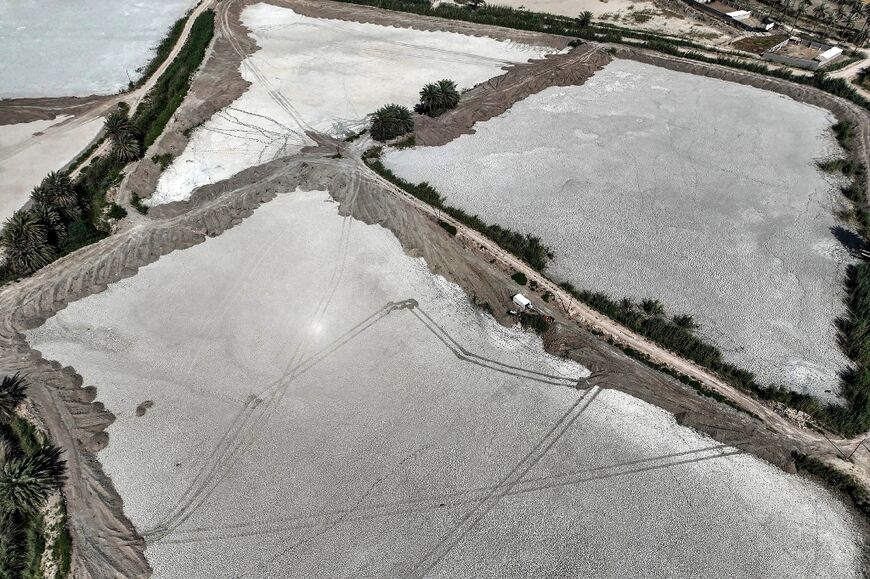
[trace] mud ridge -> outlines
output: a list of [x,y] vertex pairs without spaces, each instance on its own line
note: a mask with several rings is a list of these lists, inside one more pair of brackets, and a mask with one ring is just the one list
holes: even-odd
[[53,120],[59,116],[66,115],[77,116],[92,109],[115,99],[114,95],[102,96],[94,95],[86,97],[60,97],[18,98],[4,99],[0,100],[0,126],[14,124],[30,122],[40,120]]
[[125,179],[120,191],[120,198],[127,204],[133,193],[144,199],[150,197],[156,189],[162,170],[152,157],[167,154],[177,157],[185,150],[193,130],[209,119],[212,115],[233,103],[248,89],[251,83],[243,79],[240,70],[243,58],[255,52],[258,47],[240,21],[240,12],[249,2],[231,2],[218,8],[215,23],[215,38],[206,55],[204,63],[196,74],[186,98],[160,136],[149,149],[145,157],[138,161]]
[[460,106],[436,118],[420,115],[415,115],[415,144],[419,146],[438,146],[446,144],[464,134],[472,134],[474,123],[488,120],[504,113],[516,103],[549,87],[580,85],[611,61],[609,55],[602,49],[591,44],[586,44],[564,54],[549,55],[544,59],[531,61],[511,66],[506,73],[478,85],[462,97]]

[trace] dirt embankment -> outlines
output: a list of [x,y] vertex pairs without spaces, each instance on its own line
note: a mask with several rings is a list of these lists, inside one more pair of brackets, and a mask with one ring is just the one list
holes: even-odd
[[190,247],[239,223],[257,207],[280,192],[293,191],[297,186],[325,190],[331,183],[331,165],[319,161],[336,150],[331,146],[328,151],[313,155],[307,152],[246,171],[230,180],[199,191],[195,202],[162,207],[155,217],[59,260],[30,277],[0,289],[0,366],[3,372],[21,372],[27,375],[31,384],[28,394],[54,442],[65,449],[70,476],[64,487],[68,508],[69,527],[74,543],[73,576],[77,578],[148,577],[150,569],[144,555],[145,544],[123,512],[123,502],[97,459],[96,453],[109,443],[106,429],[115,419],[96,399],[96,388],[85,386],[82,377],[71,368],[42,358],[40,353],[30,348],[21,332],[39,325],[71,302],[105,290],[108,285],[135,274],[139,268],[174,250]]
[[304,16],[376,24],[393,27],[406,28],[424,31],[440,31],[453,32],[471,36],[486,36],[498,40],[514,42],[535,46],[542,46],[560,50],[568,46],[570,38],[530,31],[526,31],[429,16],[380,9],[361,5],[319,0],[266,0],[270,4],[287,7]]
[[[395,234],[408,254],[423,257],[432,272],[444,276],[462,287],[476,304],[487,304],[500,322],[512,325],[516,320],[506,313],[509,303],[512,271],[502,269],[476,247],[446,233],[437,222],[385,189],[370,171],[354,164],[352,154],[343,143],[322,139],[323,148],[306,153],[299,159],[278,160],[246,171],[226,181],[198,189],[190,200],[159,206],[152,210],[153,216],[160,219],[179,219],[196,211],[199,206],[239,195],[239,191],[263,189],[260,194],[270,198],[277,193],[290,191],[300,183],[304,188],[327,190],[340,204],[340,212],[370,224],[382,225]],[[795,470],[789,453],[796,443],[777,435],[748,415],[701,396],[682,383],[627,357],[620,351],[568,319],[555,304],[551,307],[536,299],[537,306],[556,318],[557,322],[545,337],[545,345],[550,353],[571,357],[591,370],[593,384],[626,392],[674,413],[680,423],[696,428],[719,441],[751,452],[790,472]],[[214,213],[204,221],[210,235],[239,220],[230,214]],[[331,159],[337,146],[346,149],[342,159]],[[294,173],[297,168],[305,174],[301,177]]]
[[0,100],[0,126],[43,120],[53,120],[59,116],[68,115],[78,116],[116,99],[114,95],[96,96],[84,97],[66,97],[26,98],[6,99]]
[[415,145],[430,146],[441,146],[464,134],[474,133],[474,123],[488,120],[504,113],[520,100],[553,86],[581,85],[596,72],[612,60],[605,51],[591,44],[578,47],[567,54],[551,55],[542,60],[537,60],[510,66],[506,73],[480,84],[462,96],[461,106],[445,113],[435,119],[421,114],[415,117]]
[[241,11],[251,0],[244,2],[230,1],[218,6],[216,10],[215,29],[215,39],[206,56],[204,64],[198,72],[184,101],[162,134],[149,149],[145,157],[134,166],[121,189],[121,201],[128,204],[130,195],[135,194],[142,198],[149,198],[156,189],[162,170],[152,157],[167,154],[178,157],[186,148],[193,130],[202,124],[218,111],[229,105],[242,95],[251,84],[240,75],[240,66],[243,58],[257,50],[256,44],[248,35],[248,31],[241,23],[239,17]]

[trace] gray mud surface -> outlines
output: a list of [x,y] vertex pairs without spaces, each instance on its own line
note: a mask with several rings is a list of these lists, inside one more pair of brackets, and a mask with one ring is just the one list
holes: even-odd
[[452,204],[504,226],[538,235],[557,250],[549,274],[583,288],[636,299],[660,298],[670,313],[691,313],[702,326],[702,333],[722,348],[728,360],[757,374],[763,383],[777,383],[825,397],[825,390],[836,391],[840,373],[848,364],[837,345],[834,322],[843,312],[841,282],[849,256],[833,234],[841,195],[815,166],[816,160],[838,152],[828,129],[834,116],[783,97],[734,84],[708,80],[619,59],[579,87],[551,88],[518,103],[505,115],[474,127],[476,134],[462,137],[441,148],[418,148],[390,153],[385,163],[406,180],[432,183]]
[[[546,355],[537,335],[502,326],[469,302],[462,289],[430,274],[425,261],[408,256],[390,230],[346,216],[327,194],[294,191],[290,166],[251,187],[275,191],[278,197],[221,237],[167,257],[97,295],[73,304],[27,336],[46,356],[69,361],[98,385],[99,398],[117,417],[101,459],[125,500],[125,510],[144,537],[155,577],[274,576],[422,577],[637,576],[640,568],[648,575],[780,577],[840,574],[857,577],[859,536],[849,511],[822,488],[680,426],[670,414],[585,379],[586,370],[568,359]],[[339,164],[319,170],[343,196],[342,208],[355,214],[358,205],[394,224],[402,217],[401,204],[379,202],[361,174],[337,172]],[[145,416],[134,418],[136,401],[146,396],[156,403]]]

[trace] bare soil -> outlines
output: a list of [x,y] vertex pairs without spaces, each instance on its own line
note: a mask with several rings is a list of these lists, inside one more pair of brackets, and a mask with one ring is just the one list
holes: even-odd
[[462,96],[462,106],[447,112],[436,118],[420,115],[415,116],[415,143],[419,146],[442,146],[463,134],[473,133],[473,124],[487,120],[502,114],[518,101],[552,86],[581,85],[597,71],[604,67],[611,60],[605,51],[596,46],[589,44],[581,46],[566,54],[551,55],[544,59],[511,66],[506,73],[481,84]]
[[152,158],[159,155],[169,154],[176,158],[185,149],[189,141],[191,131],[209,119],[213,114],[229,105],[248,89],[250,83],[242,78],[239,70],[244,57],[253,53],[257,48],[255,43],[248,35],[248,31],[240,22],[240,11],[252,1],[240,2],[228,2],[218,7],[215,25],[215,38],[203,65],[194,80],[182,106],[178,110],[159,138],[149,149],[145,157],[137,163],[126,179],[119,198],[126,205],[134,193],[143,199],[150,197],[156,188],[162,169]]
[[60,115],[69,115],[78,116],[99,106],[115,100],[113,96],[95,96],[84,97],[32,98],[0,99],[0,125],[8,125],[43,120],[53,120]]

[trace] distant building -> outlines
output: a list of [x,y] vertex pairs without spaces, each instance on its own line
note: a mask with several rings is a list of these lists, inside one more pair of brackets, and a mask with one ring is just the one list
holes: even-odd
[[746,10],[730,0],[686,0],[689,4],[700,10],[738,27],[750,31],[769,31],[775,26],[775,22],[766,17],[762,18],[756,17],[752,11]]
[[810,39],[789,38],[772,47],[763,54],[763,58],[768,61],[775,62],[810,70],[816,70],[829,64],[842,55],[843,49]]

